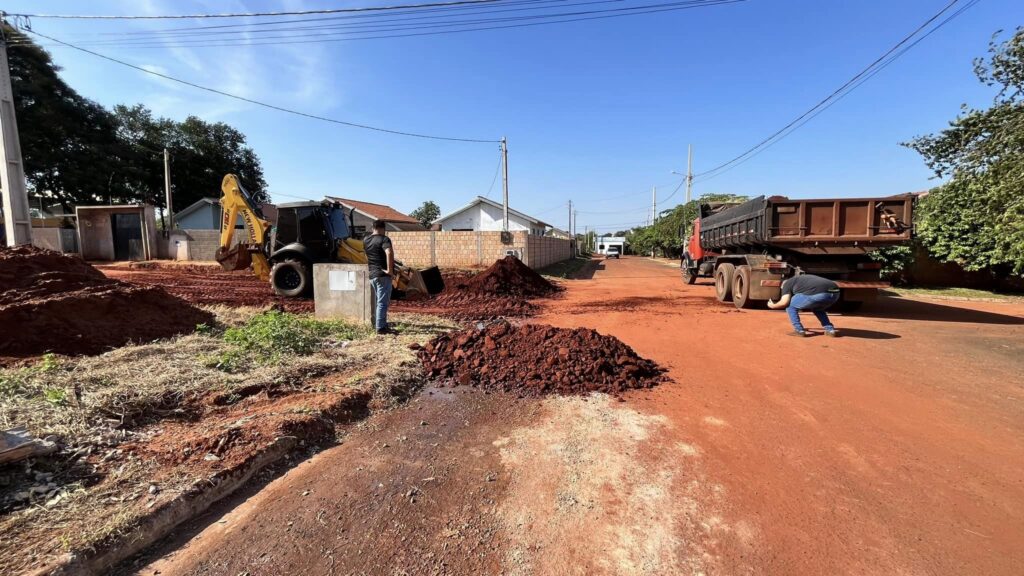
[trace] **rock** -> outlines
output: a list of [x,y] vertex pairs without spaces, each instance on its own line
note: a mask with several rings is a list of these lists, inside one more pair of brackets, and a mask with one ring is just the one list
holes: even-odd
[[206,461],[219,461],[222,459],[221,458],[211,453],[209,453],[205,455],[203,459]]

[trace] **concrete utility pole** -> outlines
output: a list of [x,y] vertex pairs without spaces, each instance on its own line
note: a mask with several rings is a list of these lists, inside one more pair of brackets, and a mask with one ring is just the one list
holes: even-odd
[[503,136],[501,139],[502,161],[503,171],[503,231],[508,232],[509,228],[509,203],[508,180],[507,139]]
[[688,166],[686,180],[686,203],[690,202],[691,198],[691,193],[693,176],[692,169],[692,145],[688,145]]
[[[7,245],[12,246],[32,243],[31,221],[23,163],[15,112],[7,52],[7,37],[0,29],[0,158],[0,191],[3,197],[3,210]],[[0,22],[7,23],[1,16]]]
[[568,205],[568,223],[566,232],[570,237],[573,241],[575,239],[572,231],[573,215],[573,209],[572,200],[569,200]]
[[652,214],[651,221],[652,225],[657,223],[657,209],[656,190],[656,186],[652,186]]
[[166,222],[167,228],[164,233],[169,234],[174,227],[172,196],[170,172],[170,156],[168,151],[165,147],[163,151],[164,169],[164,178],[166,201]]

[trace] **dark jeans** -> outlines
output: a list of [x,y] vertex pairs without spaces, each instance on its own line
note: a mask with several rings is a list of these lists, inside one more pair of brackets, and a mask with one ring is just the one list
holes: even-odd
[[387,315],[392,289],[392,279],[389,275],[371,279],[371,286],[375,300],[375,327],[378,331],[387,328]]
[[786,310],[790,320],[795,330],[804,332],[804,328],[799,317],[799,311],[808,311],[813,313],[817,318],[825,330],[830,331],[835,329],[825,311],[839,300],[839,294],[825,293],[812,295],[796,294],[791,297],[790,303]]

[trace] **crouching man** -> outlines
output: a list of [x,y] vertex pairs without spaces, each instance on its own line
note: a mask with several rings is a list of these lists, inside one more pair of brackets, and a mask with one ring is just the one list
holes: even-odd
[[781,298],[777,301],[768,300],[768,307],[772,309],[786,309],[794,331],[790,335],[803,337],[810,335],[805,329],[800,320],[799,311],[811,312],[817,317],[827,336],[837,337],[837,331],[827,315],[826,310],[837,302],[840,296],[840,289],[836,283],[826,278],[808,274],[801,274],[790,277],[783,282],[781,288]]

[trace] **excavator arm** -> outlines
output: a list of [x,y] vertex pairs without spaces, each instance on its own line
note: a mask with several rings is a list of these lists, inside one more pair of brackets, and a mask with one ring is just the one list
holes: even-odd
[[[268,281],[270,277],[270,266],[263,251],[271,226],[270,222],[266,221],[252,203],[251,197],[234,174],[226,174],[222,182],[221,195],[222,217],[219,246],[215,257],[224,269],[229,271],[246,269],[251,266],[256,275],[263,281]],[[240,215],[245,225],[246,241],[234,244],[235,225]]]

